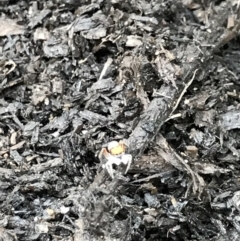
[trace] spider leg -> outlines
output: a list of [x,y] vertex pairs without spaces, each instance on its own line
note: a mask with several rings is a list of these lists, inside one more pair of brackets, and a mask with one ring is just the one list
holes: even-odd
[[[110,164],[111,155],[109,153],[106,148],[102,148],[98,156],[98,157],[102,164],[102,168],[107,170],[107,171],[112,178],[113,178],[113,169],[111,165]],[[107,163],[106,161],[107,159]]]
[[125,172],[125,175],[127,173],[132,163],[132,155],[129,154],[125,154],[124,159],[124,164],[127,165]]
[[109,154],[106,148],[102,148],[98,156],[98,157],[100,160],[101,161],[105,160],[103,159],[106,158],[107,159],[109,155]]
[[128,147],[128,146],[125,141],[121,140],[120,142],[119,140],[119,145],[123,148],[124,152],[125,152],[125,151]]
[[121,159],[115,157],[111,155],[109,155],[107,163],[106,162],[105,166],[109,174],[112,178],[113,180],[114,176],[114,172],[113,165],[114,164],[118,166],[122,163]]
[[105,167],[107,171],[113,180],[114,176],[114,173],[112,164],[109,160],[105,165]]

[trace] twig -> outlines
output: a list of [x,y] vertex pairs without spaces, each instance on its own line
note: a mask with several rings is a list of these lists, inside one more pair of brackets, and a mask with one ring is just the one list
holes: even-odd
[[199,69],[196,69],[193,74],[192,78],[190,80],[185,86],[178,99],[174,107],[173,108],[171,113],[170,115],[171,117],[173,113],[177,108],[179,104],[182,99],[183,96],[186,92],[189,87],[192,83],[195,77],[196,73]]

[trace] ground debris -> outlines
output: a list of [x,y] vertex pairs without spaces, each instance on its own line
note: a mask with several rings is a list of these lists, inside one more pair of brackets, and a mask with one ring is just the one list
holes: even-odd
[[220,128],[221,126],[222,130],[226,130],[239,129],[240,127],[239,121],[240,115],[240,111],[238,110],[232,110],[228,112],[220,115]]
[[[2,26],[0,26],[0,162],[0,239],[9,241],[22,240],[114,241],[191,240],[239,240],[239,212],[240,208],[239,179],[240,136],[239,125],[239,79],[240,75],[239,58],[239,1],[198,1],[194,0],[174,1],[123,1],[119,0],[105,1],[100,0],[86,1],[7,1],[0,1]],[[115,151],[119,154],[131,154],[134,160],[128,172],[124,174],[124,165],[114,166],[115,172],[112,180],[98,157],[102,147],[107,149],[109,141],[126,141],[126,148],[119,145]]]
[[0,17],[1,24],[0,31],[0,36],[3,37],[1,36],[15,35],[24,34],[24,33],[26,30],[24,26],[20,25],[18,25],[16,19],[15,21],[12,19],[8,18],[4,15]]

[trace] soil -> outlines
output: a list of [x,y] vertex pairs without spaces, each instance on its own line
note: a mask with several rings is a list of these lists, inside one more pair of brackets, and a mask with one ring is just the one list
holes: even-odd
[[[0,241],[139,241],[198,241],[240,241],[240,85],[240,35],[240,5],[238,0],[181,0],[131,1],[113,0],[75,0],[37,1],[0,0],[0,178]],[[113,161],[113,178],[104,164]],[[130,170],[122,161],[130,155],[132,159]],[[114,151],[107,146],[111,141],[117,141]],[[113,152],[120,153],[118,157],[112,156]]]

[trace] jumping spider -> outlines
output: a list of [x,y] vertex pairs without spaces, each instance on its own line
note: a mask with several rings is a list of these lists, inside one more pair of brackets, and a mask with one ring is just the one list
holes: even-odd
[[128,154],[125,154],[125,151],[127,146],[124,141],[118,141],[120,142],[115,141],[109,142],[107,148],[102,148],[98,156],[101,162],[106,164],[103,164],[103,168],[106,168],[107,171],[112,178],[114,178],[114,171],[113,166],[114,164],[118,166],[121,164],[127,165],[125,172],[125,174],[127,173],[131,165],[132,161],[132,155]]

